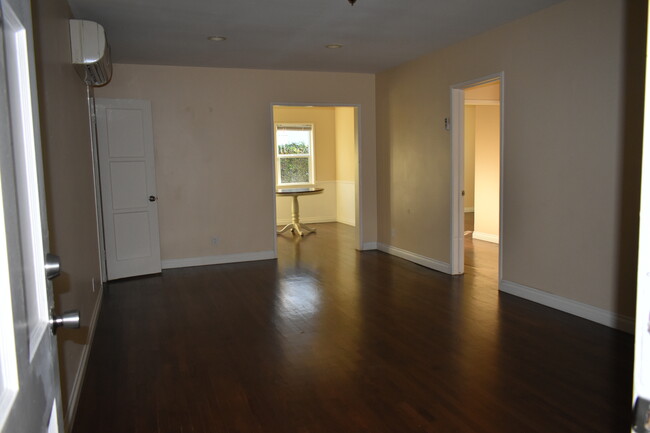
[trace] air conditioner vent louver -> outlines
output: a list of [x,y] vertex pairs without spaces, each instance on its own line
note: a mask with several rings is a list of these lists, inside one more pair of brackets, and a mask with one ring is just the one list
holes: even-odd
[[97,23],[91,21],[71,19],[70,22],[70,30],[72,62],[77,72],[85,84],[91,86],[100,86],[109,82],[112,75],[112,65],[110,57],[110,48],[107,42],[103,27]]

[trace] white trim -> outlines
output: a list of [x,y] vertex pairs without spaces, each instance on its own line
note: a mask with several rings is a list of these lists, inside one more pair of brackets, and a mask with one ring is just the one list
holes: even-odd
[[464,210],[465,213],[471,213],[475,211],[474,207],[465,207]]
[[89,323],[88,340],[82,351],[80,362],[78,367],[68,401],[64,424],[67,426],[73,426],[75,418],[88,363],[97,324],[102,303],[102,297],[104,288],[104,284],[100,284],[94,309]]
[[499,100],[489,100],[469,99],[465,99],[464,101],[464,105],[477,105],[484,106],[488,105],[495,106],[501,105]]
[[431,269],[448,274],[451,274],[451,265],[425,256],[395,247],[381,243],[377,243],[377,249],[381,251],[404,259]]
[[499,290],[509,294],[565,312],[633,335],[634,329],[634,318],[612,312],[586,304],[516,283],[504,280],[500,282]]
[[364,243],[362,247],[362,251],[373,250],[377,250],[378,248],[378,243],[376,242],[366,242],[368,243]]
[[474,231],[472,233],[472,238],[475,239],[483,241],[491,242],[492,243],[499,244],[499,235],[492,234]]
[[277,254],[273,251],[259,251],[261,252],[256,252],[232,254],[187,258],[162,260],[162,268],[167,269],[189,267],[222,264],[243,262],[263,260],[268,260],[277,258]]

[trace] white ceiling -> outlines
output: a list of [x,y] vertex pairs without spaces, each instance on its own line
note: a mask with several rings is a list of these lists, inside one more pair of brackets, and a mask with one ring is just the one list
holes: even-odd
[[[359,0],[352,7],[346,0],[68,0],[75,18],[97,21],[105,27],[115,63],[209,66],[214,67],[355,72],[376,73],[544,8],[561,0]],[[208,35],[224,35],[228,41],[216,43],[206,40]],[[333,43],[344,44],[342,49],[325,49],[324,45]]]

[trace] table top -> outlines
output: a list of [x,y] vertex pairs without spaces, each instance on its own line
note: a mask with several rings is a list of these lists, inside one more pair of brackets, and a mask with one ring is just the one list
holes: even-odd
[[275,190],[277,195],[285,195],[289,196],[298,195],[305,195],[322,193],[324,189],[320,188],[310,187],[312,188],[288,188]]

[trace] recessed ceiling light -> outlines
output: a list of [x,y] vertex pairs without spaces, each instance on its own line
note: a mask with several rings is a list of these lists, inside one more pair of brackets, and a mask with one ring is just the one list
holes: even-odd
[[227,39],[225,36],[210,36],[206,39],[217,42],[224,41]]
[[343,47],[343,45],[341,44],[328,44],[324,46],[329,49],[338,49]]

